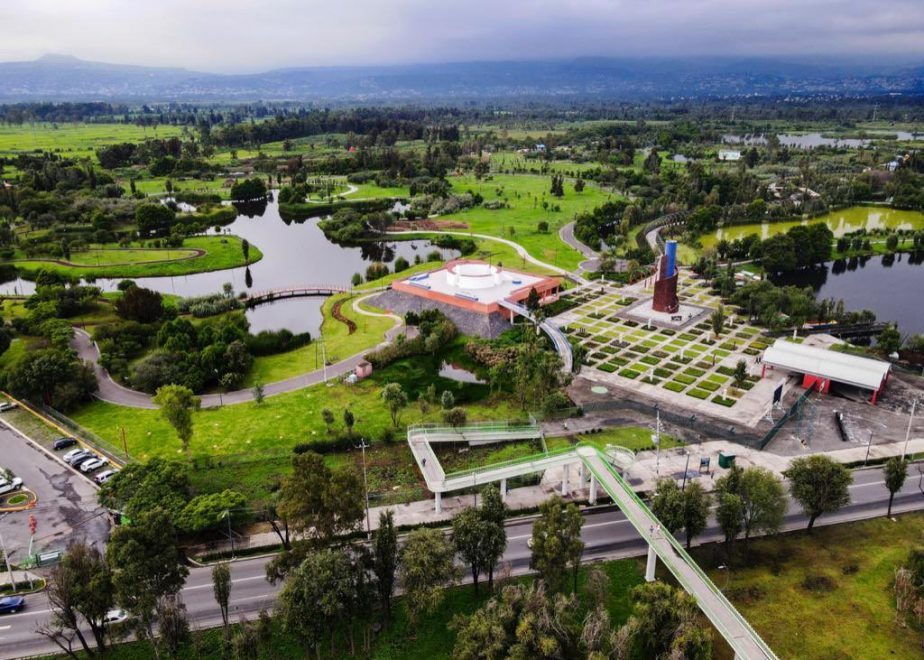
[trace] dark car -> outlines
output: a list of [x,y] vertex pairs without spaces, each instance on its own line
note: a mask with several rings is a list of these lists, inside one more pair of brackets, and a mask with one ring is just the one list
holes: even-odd
[[70,462],[71,467],[77,469],[83,464],[92,460],[98,459],[97,455],[89,451],[86,456],[81,456],[75,459]]
[[9,596],[7,597],[0,598],[0,614],[7,613],[15,613],[21,610],[25,607],[25,598],[21,596]]
[[74,438],[70,437],[62,437],[55,440],[52,447],[56,450],[59,450],[76,445],[78,441]]

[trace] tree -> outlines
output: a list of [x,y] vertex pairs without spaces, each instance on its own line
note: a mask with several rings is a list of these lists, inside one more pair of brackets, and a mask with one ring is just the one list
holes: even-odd
[[574,188],[575,192],[579,194],[582,193],[585,188],[585,182],[582,178],[578,178],[574,184]]
[[744,513],[744,507],[740,496],[734,493],[726,492],[720,492],[717,497],[718,503],[715,514],[717,522],[725,538],[726,550],[730,557],[734,541],[742,530]]
[[159,204],[143,203],[138,206],[135,211],[135,218],[139,233],[148,236],[160,233],[167,233],[176,220],[174,211],[165,205]]
[[146,511],[158,507],[166,511],[173,521],[178,517],[190,497],[190,488],[188,467],[178,461],[153,457],[143,463],[134,461],[129,463],[120,471],[100,487],[97,500],[105,507],[123,512],[127,517],[134,519]]
[[704,532],[707,526],[711,500],[710,496],[698,482],[692,482],[682,492],[684,496],[683,517],[683,526],[686,538],[687,550],[691,547],[693,538]]
[[493,591],[493,584],[494,568],[503,556],[507,546],[507,537],[505,527],[505,521],[508,509],[502,498],[499,489],[487,484],[482,490],[481,507],[480,514],[483,520],[492,526],[486,542],[486,551],[488,555],[487,569],[488,573],[488,589]]
[[356,470],[347,468],[332,469],[327,466],[322,456],[312,451],[294,455],[292,473],[283,480],[277,510],[299,537],[290,550],[283,553],[267,566],[267,574],[271,581],[284,576],[289,569],[297,564],[307,551],[328,545],[337,535],[352,531],[362,519],[364,511],[363,489]]
[[723,333],[725,321],[726,320],[724,308],[721,304],[719,307],[713,311],[710,317],[710,320],[713,332],[717,338]]
[[309,552],[304,560],[288,577],[278,598],[277,615],[285,630],[298,637],[308,651],[313,651],[320,658],[320,645],[326,638],[330,639],[332,656],[334,653],[333,643],[335,631],[344,622],[352,595],[352,568],[350,559],[342,549],[324,549]]
[[262,383],[258,381],[254,385],[252,389],[252,393],[254,401],[259,405],[263,403],[265,398],[264,387]]
[[[174,594],[164,598],[156,610],[156,616],[157,628],[161,642],[173,659],[179,657],[181,651],[189,645],[191,641],[190,627],[186,613],[186,608],[179,594]],[[152,644],[156,643],[152,638]]]
[[332,427],[335,421],[334,413],[328,408],[324,408],[321,412],[322,418],[327,428],[327,433],[330,434],[332,430]]
[[231,578],[229,564],[222,562],[213,566],[211,574],[213,588],[213,592],[216,602],[219,606],[222,618],[224,634],[226,641],[230,639],[229,616],[229,603],[231,588]]
[[467,414],[465,409],[461,407],[455,407],[448,410],[444,410],[442,413],[442,417],[444,422],[454,427],[459,427],[464,426],[467,420]]
[[525,305],[528,310],[533,311],[539,309],[540,305],[540,298],[538,293],[535,287],[531,287],[526,300]]
[[530,568],[536,571],[551,591],[556,592],[563,590],[569,566],[572,570],[574,591],[576,591],[577,575],[584,546],[580,533],[584,521],[577,506],[573,504],[565,505],[559,496],[554,496],[540,504],[539,515],[533,526]]
[[660,480],[657,484],[655,493],[650,507],[653,513],[658,519],[663,527],[673,535],[684,527],[684,494],[674,480],[665,478]]
[[454,561],[455,552],[451,544],[438,529],[420,528],[409,533],[401,553],[400,575],[407,605],[408,615],[412,626],[415,627],[421,613],[432,610],[441,602],[444,595],[444,587],[458,578],[458,571]]
[[[469,616],[457,616],[450,625],[456,632],[453,656],[456,660],[558,658],[581,657],[577,652],[576,643],[577,614],[580,609],[575,595],[551,594],[542,582],[534,582],[530,585],[512,584],[505,586],[501,592]],[[594,659],[607,656],[588,655]]]
[[825,455],[813,455],[795,459],[783,473],[789,481],[790,491],[794,499],[801,504],[805,513],[809,518],[807,529],[812,530],[815,521],[819,516],[836,511],[850,502],[849,486],[852,482],[852,476],[848,468]]
[[383,389],[381,395],[390,414],[394,427],[398,428],[398,420],[401,409],[407,406],[408,402],[407,394],[402,389],[400,383],[387,383]]
[[230,198],[234,201],[258,201],[266,198],[267,194],[267,189],[265,183],[261,178],[256,177],[254,178],[241,180],[234,183],[230,190]]
[[241,247],[243,255],[245,262],[249,260],[250,244],[247,239],[242,239],[241,243]]
[[136,617],[149,640],[154,644],[154,627],[157,611],[166,606],[168,600],[181,590],[189,570],[182,564],[182,555],[177,547],[175,529],[167,512],[157,507],[140,514],[131,526],[121,526],[115,529],[107,547],[107,560],[113,571],[113,580],[117,603]]
[[777,234],[762,242],[760,246],[760,259],[765,269],[771,273],[791,271],[797,267],[797,262],[794,242],[791,237],[785,234]]
[[229,524],[228,517],[235,518],[235,513],[243,510],[247,503],[246,499],[241,493],[228,489],[222,491],[198,495],[188,502],[174,519],[175,525],[183,532],[196,533],[217,528],[222,525]]
[[491,524],[483,520],[478,509],[468,507],[459,512],[452,520],[453,544],[464,562],[469,564],[473,580],[474,590],[477,598],[479,585],[479,577],[494,558],[489,555],[488,538],[491,533]]
[[884,353],[888,355],[896,352],[901,348],[902,342],[901,336],[895,324],[889,324],[882,331],[877,338],[877,347]]
[[651,582],[633,588],[631,595],[635,611],[626,626],[632,650],[632,657],[647,658],[690,658],[703,659],[712,657],[711,635],[698,623],[699,609],[695,599],[684,591],[661,582]]
[[376,579],[376,587],[383,615],[383,623],[387,626],[391,617],[391,607],[398,565],[398,543],[397,534],[394,524],[392,510],[380,512],[378,528],[373,532],[372,547],[372,557],[373,569]]
[[158,389],[152,400],[156,405],[160,406],[161,413],[174,428],[183,446],[184,452],[189,453],[189,443],[193,433],[192,410],[198,410],[201,404],[201,399],[193,394],[189,388],[181,385],[164,385]]
[[69,545],[61,563],[54,567],[49,575],[46,594],[53,613],[52,630],[69,630],[77,637],[88,656],[95,655],[82,632],[82,620],[89,626],[99,652],[105,652],[106,630],[104,619],[106,614],[112,607],[114,596],[111,570],[98,550],[80,542]]
[[453,408],[455,404],[455,398],[452,392],[447,390],[442,393],[441,398],[441,406],[443,410],[449,410]]
[[31,350],[4,371],[7,390],[21,398],[35,398],[48,405],[63,411],[70,410],[80,403],[89,399],[98,387],[94,372],[90,365],[77,359],[72,351],[54,348]]
[[739,360],[736,364],[733,376],[733,381],[736,387],[742,388],[747,381],[748,374],[746,362],[743,360]]
[[787,507],[787,500],[782,482],[775,474],[764,468],[750,467],[744,470],[735,465],[730,472],[717,480],[715,486],[716,493],[722,494],[729,493],[740,497],[742,510],[740,525],[745,534],[745,539],[748,540],[753,532],[775,533],[781,526]]
[[352,436],[353,427],[355,422],[355,417],[351,410],[345,409],[343,413],[343,418],[344,424],[347,430],[348,435]]
[[887,513],[887,517],[891,517],[891,512],[894,496],[903,486],[907,477],[908,469],[908,460],[902,457],[892,457],[886,462],[884,471],[885,475],[885,484],[890,493]]

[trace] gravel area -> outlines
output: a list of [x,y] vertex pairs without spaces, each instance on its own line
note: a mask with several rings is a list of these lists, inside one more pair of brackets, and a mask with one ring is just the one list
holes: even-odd
[[409,311],[419,312],[428,309],[437,309],[444,313],[446,317],[453,321],[461,334],[489,338],[495,338],[513,326],[500,314],[494,314],[486,315],[467,311],[454,306],[395,291],[389,290],[368,300],[369,305],[403,316]]

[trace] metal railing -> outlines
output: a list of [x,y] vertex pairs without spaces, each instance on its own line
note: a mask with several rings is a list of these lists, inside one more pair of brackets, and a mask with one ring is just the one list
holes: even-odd
[[786,412],[782,418],[774,423],[773,427],[765,434],[758,445],[758,449],[763,450],[776,436],[782,429],[789,420],[800,415],[805,404],[808,398],[815,392],[815,388],[811,387],[804,392],[792,405]]

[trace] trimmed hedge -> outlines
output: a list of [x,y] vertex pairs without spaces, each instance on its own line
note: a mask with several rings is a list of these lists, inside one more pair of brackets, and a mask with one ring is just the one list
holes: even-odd
[[686,395],[697,399],[704,400],[708,398],[710,394],[710,392],[698,388],[694,388],[686,392]]
[[684,390],[686,386],[680,383],[673,381],[667,381],[662,387],[671,391],[676,392],[680,392]]

